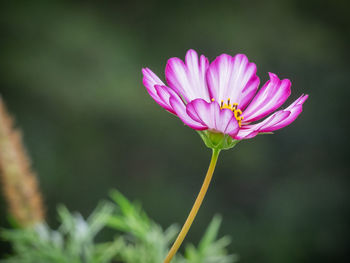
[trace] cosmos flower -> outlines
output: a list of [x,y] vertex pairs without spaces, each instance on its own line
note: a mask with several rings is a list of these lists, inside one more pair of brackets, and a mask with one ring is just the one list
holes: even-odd
[[151,97],[161,106],[171,113],[179,117],[190,128],[200,131],[206,131],[212,134],[219,134],[228,135],[234,140],[250,139],[261,133],[269,133],[282,128],[293,122],[302,111],[302,106],[309,95],[302,95],[287,108],[276,111],[287,99],[291,92],[291,82],[287,79],[280,80],[276,74],[269,73],[269,80],[258,90],[260,81],[256,73],[256,65],[248,60],[244,54],[239,54],[232,56],[225,54],[219,55],[210,65],[207,58],[201,54],[199,58],[195,50],[189,50],[186,55],[185,62],[178,58],[170,58],[167,63],[165,73],[167,85],[148,68],[142,69],[143,77],[143,83]]
[[302,105],[307,99],[309,95],[302,95],[285,109],[278,110],[291,94],[291,82],[287,79],[279,79],[276,74],[269,73],[269,79],[258,91],[260,80],[256,73],[256,65],[248,60],[244,54],[238,54],[233,57],[224,53],[218,57],[210,64],[206,56],[200,56],[193,50],[189,50],[186,55],[185,62],[178,58],[170,58],[167,63],[165,73],[167,86],[148,68],[142,69],[143,77],[143,83],[151,97],[162,107],[182,120],[184,124],[197,131],[207,146],[212,149],[212,156],[209,167],[200,191],[190,212],[181,230],[163,262],[170,263],[186,236],[200,207],[208,188],[221,150],[234,147],[240,140],[252,138],[261,133],[269,133],[282,128],[293,122],[302,111]]

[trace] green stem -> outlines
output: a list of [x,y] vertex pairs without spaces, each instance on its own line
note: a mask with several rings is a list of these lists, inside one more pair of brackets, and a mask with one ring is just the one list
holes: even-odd
[[214,171],[218,158],[220,151],[219,149],[213,149],[212,156],[208,170],[201,188],[199,193],[189,214],[181,230],[169,252],[167,256],[164,261],[164,263],[170,263],[170,262],[175,255],[181,245],[191,226],[195,218],[204,198],[211,181]]

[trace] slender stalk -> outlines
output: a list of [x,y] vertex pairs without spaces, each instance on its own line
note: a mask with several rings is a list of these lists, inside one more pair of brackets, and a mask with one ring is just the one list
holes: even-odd
[[211,181],[213,174],[217,161],[220,152],[221,151],[217,149],[213,149],[212,155],[209,167],[203,183],[199,193],[189,214],[182,228],[173,245],[168,253],[167,257],[165,258],[164,263],[170,263],[170,262],[175,255],[181,245],[191,226],[195,218],[204,198]]

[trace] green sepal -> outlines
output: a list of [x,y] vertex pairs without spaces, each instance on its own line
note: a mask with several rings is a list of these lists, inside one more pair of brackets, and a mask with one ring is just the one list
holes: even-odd
[[227,134],[220,133],[204,130],[206,131],[197,131],[207,147],[212,149],[221,150],[225,150],[233,148],[239,141],[232,138]]

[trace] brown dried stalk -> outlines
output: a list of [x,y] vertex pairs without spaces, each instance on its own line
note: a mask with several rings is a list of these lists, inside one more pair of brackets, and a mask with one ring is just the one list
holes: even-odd
[[6,109],[2,99],[0,96],[0,174],[4,195],[7,201],[10,215],[21,227],[30,226],[43,221],[44,217],[43,201],[39,190],[38,183],[35,173],[31,169],[30,161],[26,151],[22,143],[22,137],[20,131],[14,127],[14,123]]

